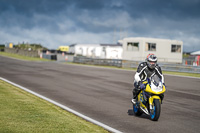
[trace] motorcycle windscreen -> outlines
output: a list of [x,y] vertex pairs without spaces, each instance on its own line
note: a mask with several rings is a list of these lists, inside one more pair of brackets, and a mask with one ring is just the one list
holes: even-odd
[[151,83],[147,84],[145,91],[153,94],[160,94],[165,92],[165,88],[162,83],[161,79],[158,75],[154,75],[150,78],[150,82]]
[[150,79],[153,84],[158,87],[161,83],[162,84],[161,78],[157,75],[155,74],[150,78],[152,79]]

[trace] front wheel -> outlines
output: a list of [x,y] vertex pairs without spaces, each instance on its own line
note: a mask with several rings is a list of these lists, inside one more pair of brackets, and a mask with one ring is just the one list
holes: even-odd
[[150,116],[151,120],[156,121],[158,120],[160,115],[161,109],[161,105],[159,99],[154,99],[153,104],[153,109],[150,110]]
[[133,107],[133,111],[136,116],[141,116],[143,112],[141,111],[139,106],[136,104],[134,104]]

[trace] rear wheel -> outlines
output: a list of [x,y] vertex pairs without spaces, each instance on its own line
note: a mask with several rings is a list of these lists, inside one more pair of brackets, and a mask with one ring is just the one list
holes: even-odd
[[154,99],[153,104],[153,109],[150,110],[150,116],[151,120],[156,121],[158,120],[160,115],[161,109],[161,104],[159,100],[160,99]]
[[136,116],[141,116],[143,112],[141,111],[139,106],[136,104],[134,104],[133,107],[133,111]]

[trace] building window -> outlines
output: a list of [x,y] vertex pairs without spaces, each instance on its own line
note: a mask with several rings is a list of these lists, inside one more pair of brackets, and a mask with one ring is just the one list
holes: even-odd
[[156,51],[156,43],[146,43],[145,47],[145,51]]
[[181,51],[181,45],[172,44],[171,47],[171,52],[176,53],[180,53]]
[[139,51],[139,42],[128,42],[127,45],[127,51]]

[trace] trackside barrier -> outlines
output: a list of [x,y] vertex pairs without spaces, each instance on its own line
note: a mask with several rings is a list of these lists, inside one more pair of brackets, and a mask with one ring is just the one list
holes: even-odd
[[162,69],[162,70],[169,71],[180,72],[195,73],[199,73],[200,75],[200,66],[185,65],[180,65],[182,64],[178,65],[180,64],[176,65],[178,64],[160,64],[160,65]]
[[[103,59],[91,58],[80,56],[75,56],[73,62],[76,63],[87,64],[96,65],[113,66],[124,68],[137,68],[138,66],[141,62],[139,61],[132,61],[117,59]],[[180,72],[195,73],[199,73],[200,75],[200,66],[196,66],[180,64],[175,64],[165,63],[159,62],[161,63],[158,63],[162,70],[167,71]]]
[[51,60],[57,60],[57,55],[55,54],[42,54],[42,58],[48,59]]
[[122,60],[118,59],[104,59],[90,58],[80,56],[80,58],[78,55],[76,58],[75,56],[73,62],[76,63],[87,64],[94,65],[98,65],[111,66],[122,67]]

